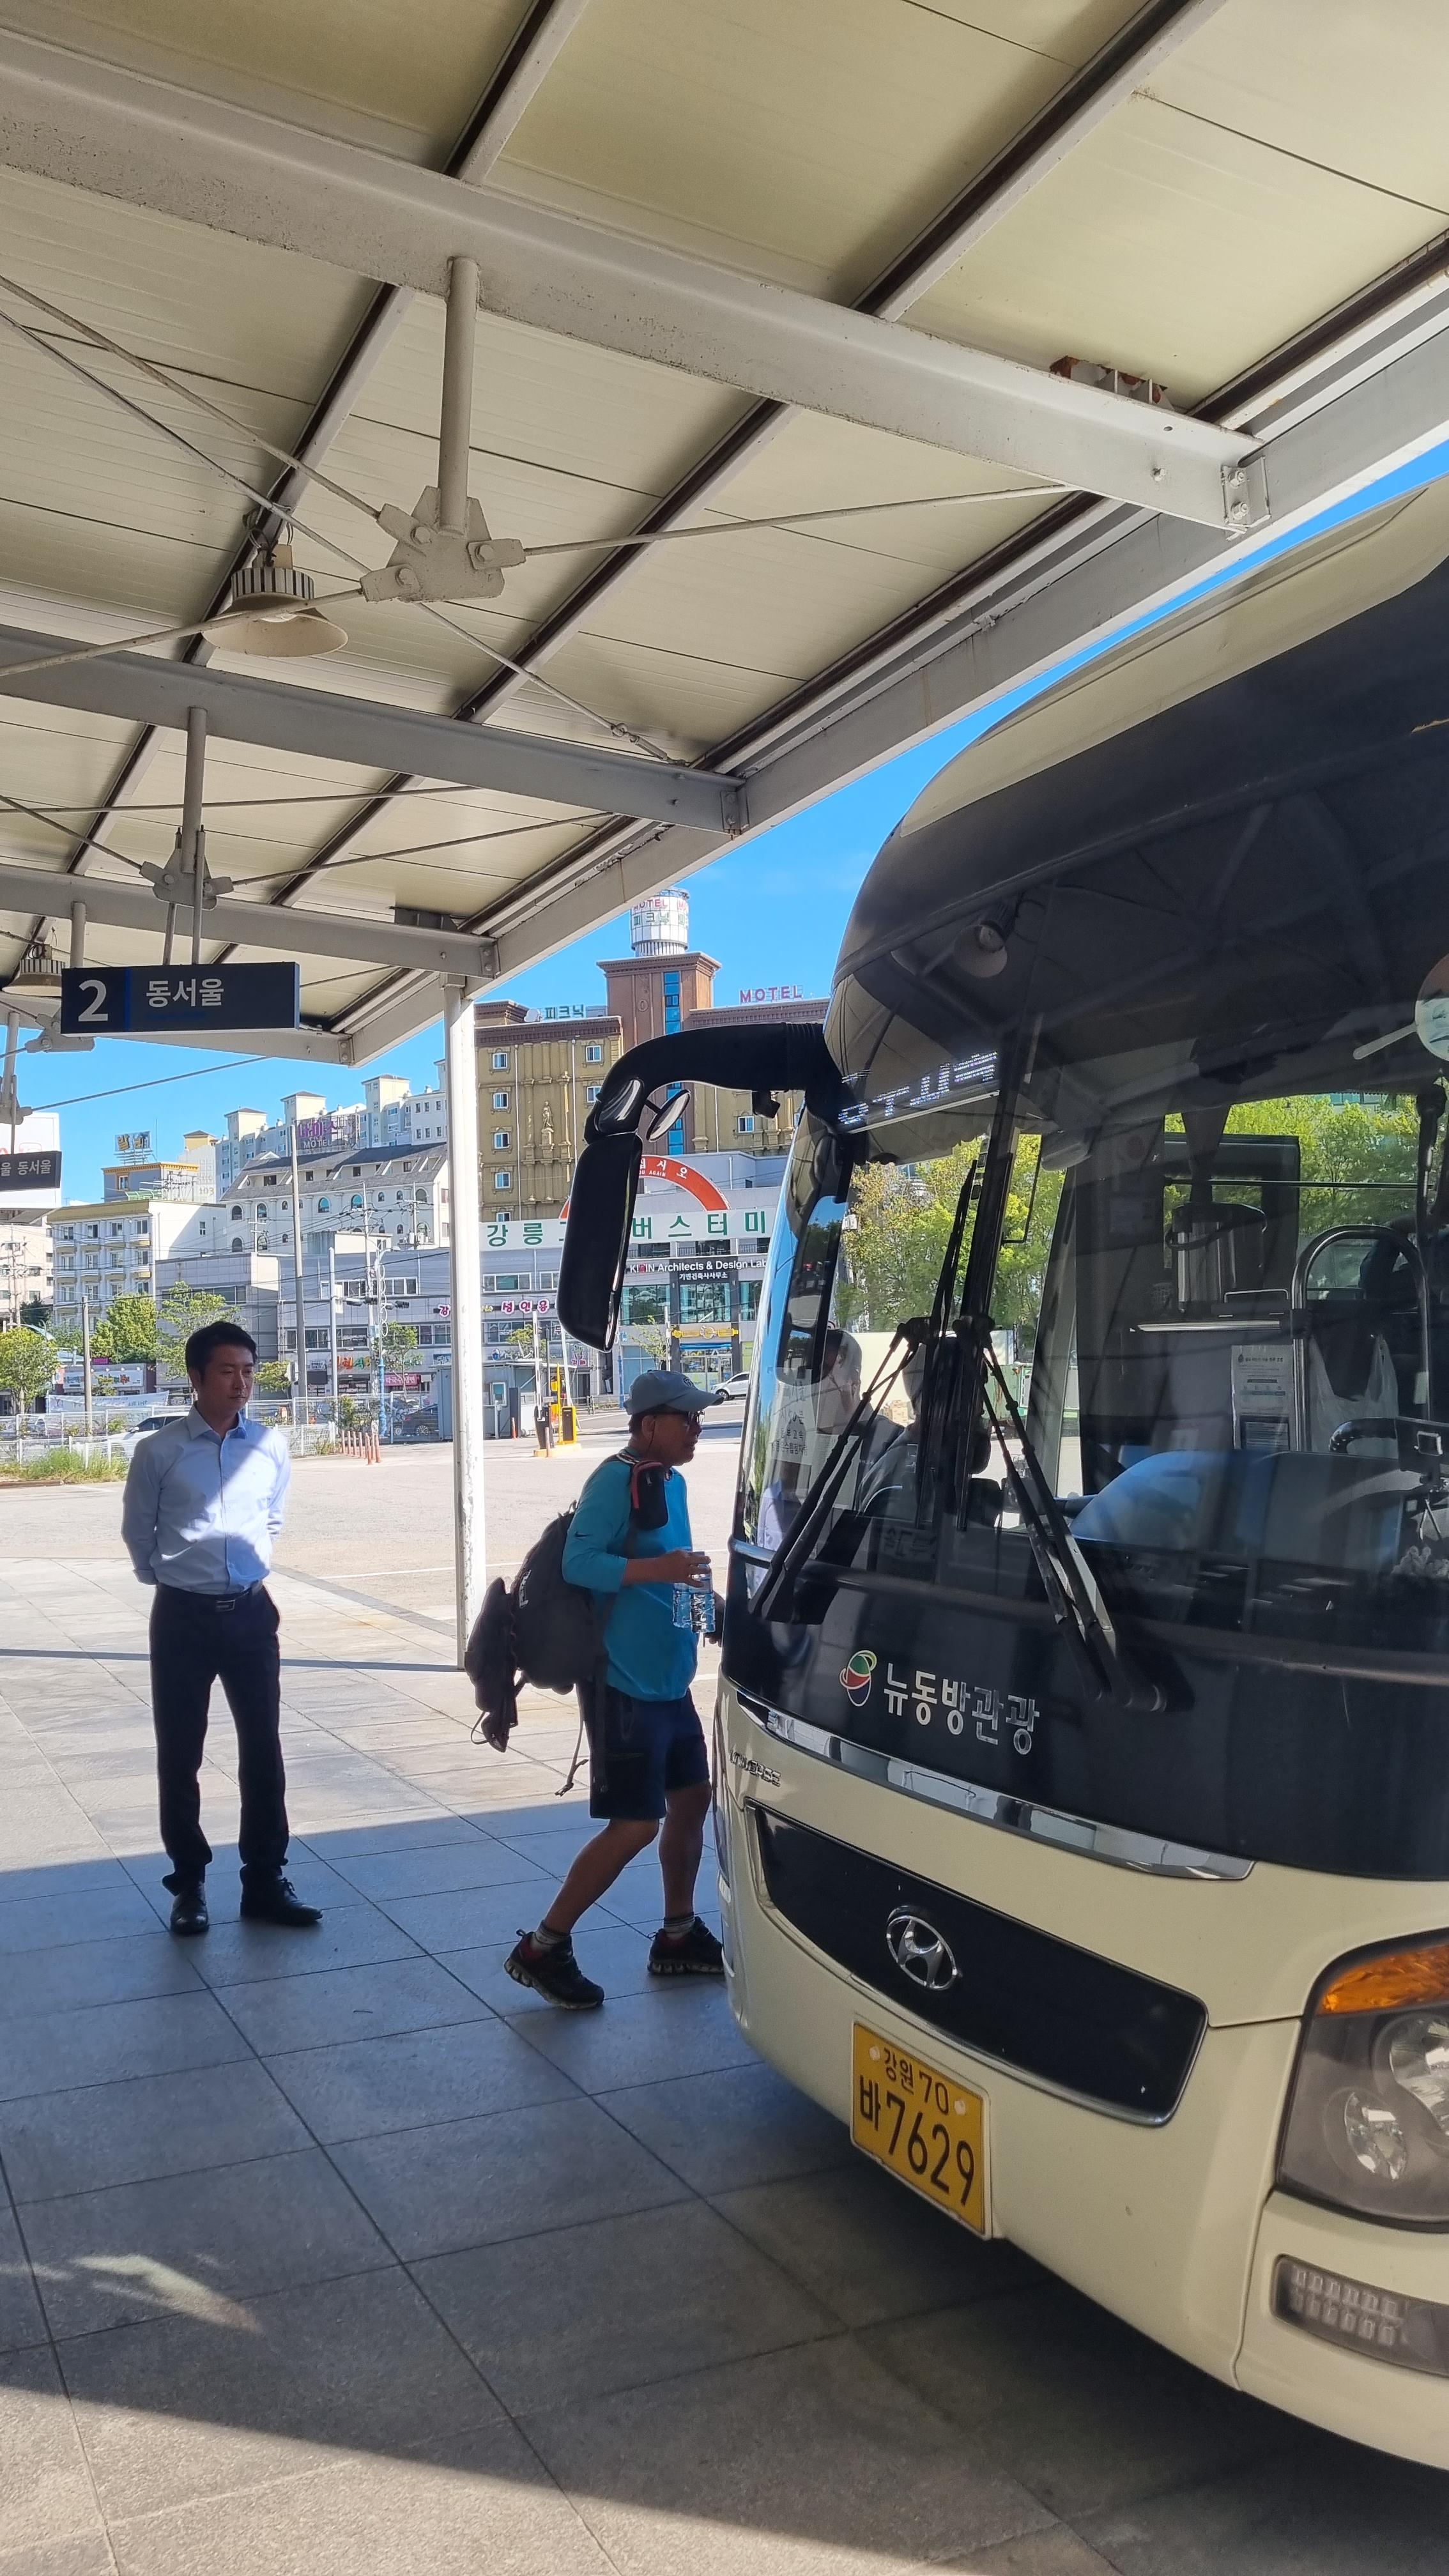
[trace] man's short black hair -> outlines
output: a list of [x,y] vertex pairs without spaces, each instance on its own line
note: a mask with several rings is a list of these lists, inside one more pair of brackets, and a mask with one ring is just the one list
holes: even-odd
[[225,1319],[219,1319],[200,1327],[189,1336],[185,1344],[184,1359],[187,1372],[204,1375],[212,1354],[220,1348],[231,1346],[244,1347],[256,1360],[257,1346],[252,1336],[238,1323]]

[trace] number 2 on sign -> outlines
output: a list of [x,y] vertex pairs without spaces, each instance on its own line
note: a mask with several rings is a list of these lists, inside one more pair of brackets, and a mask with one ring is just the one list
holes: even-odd
[[108,998],[107,986],[102,979],[88,977],[82,982],[81,991],[89,997],[84,1008],[78,1014],[79,1023],[105,1023],[107,1016],[106,1006]]

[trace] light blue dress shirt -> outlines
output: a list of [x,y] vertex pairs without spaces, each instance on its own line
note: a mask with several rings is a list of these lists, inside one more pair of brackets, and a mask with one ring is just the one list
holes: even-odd
[[284,1434],[249,1421],[244,1414],[224,1436],[213,1431],[194,1406],[186,1416],[138,1443],[126,1479],[121,1531],[139,1581],[213,1597],[242,1591],[261,1581],[270,1568],[273,1538],[281,1531],[290,1474],[290,1455]]

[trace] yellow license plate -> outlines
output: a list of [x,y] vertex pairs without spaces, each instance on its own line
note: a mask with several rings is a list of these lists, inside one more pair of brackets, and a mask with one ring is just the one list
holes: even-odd
[[967,2085],[858,2022],[853,2027],[853,2071],[851,2133],[854,2144],[927,2199],[981,2236],[989,2232],[984,2099]]

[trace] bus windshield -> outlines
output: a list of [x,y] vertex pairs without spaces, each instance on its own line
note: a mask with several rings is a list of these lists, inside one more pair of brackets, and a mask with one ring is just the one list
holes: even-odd
[[927,1036],[898,1007],[879,1021],[883,1046],[834,1130],[807,1118],[796,1142],[761,1320],[761,1367],[746,1438],[739,1535],[761,1553],[780,1549],[904,1319],[930,1315],[964,1192],[962,1256],[935,1348],[916,1346],[867,1410],[790,1616],[819,1620],[840,1582],[894,1578],[1001,1604],[1043,1598],[1023,1469],[1038,1468],[1056,1517],[1113,1615],[1243,1636],[1320,1641],[1397,1656],[1441,1655],[1449,1645],[1449,1183],[1442,1089],[1415,1029],[1415,994],[1435,958],[1432,914],[1410,973],[1392,978],[1392,919],[1381,925],[1373,993],[1356,995],[1340,935],[1305,903],[1294,925],[1295,992],[1272,993],[1269,972],[1237,955],[1238,991],[1214,983],[1211,950],[1123,962],[1111,1050],[1085,1051],[1087,1005],[1052,1007],[1068,885],[1041,899],[1033,953],[1021,963],[1024,1008],[986,1028],[981,1010]]

